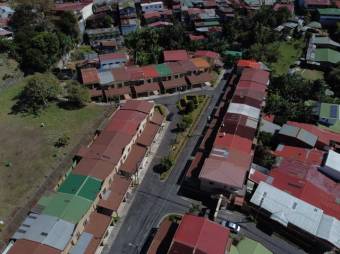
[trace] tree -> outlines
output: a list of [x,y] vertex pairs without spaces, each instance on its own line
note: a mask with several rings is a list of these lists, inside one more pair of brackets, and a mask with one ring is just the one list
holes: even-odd
[[266,168],[271,169],[271,167],[275,164],[276,160],[276,158],[275,156],[271,154],[271,152],[270,148],[260,144],[256,146],[256,147],[254,155],[254,163],[258,164]]
[[41,74],[37,73],[30,78],[27,83],[19,97],[19,100],[16,106],[15,110],[18,110],[22,112],[31,112],[36,114],[42,109],[47,107],[50,101],[55,100],[61,93],[61,89],[59,85],[58,80],[51,74]]
[[90,96],[89,90],[76,81],[72,81],[68,83],[66,87],[67,93],[67,97],[70,103],[71,103],[76,106],[80,107],[91,101]]
[[36,71],[43,72],[49,69],[57,60],[60,55],[60,45],[59,40],[56,34],[49,32],[34,33],[36,34],[30,40],[26,38],[27,44],[23,49],[18,52],[22,53],[20,62],[23,68],[32,72]]
[[194,101],[193,100],[189,100],[186,106],[186,113],[190,113],[194,111],[195,107],[196,107]]
[[59,139],[55,142],[55,146],[59,148],[64,147],[68,145],[70,141],[70,137],[68,135],[64,134],[62,136],[58,138]]
[[71,12],[62,12],[56,22],[56,26],[58,30],[66,35],[71,37],[73,40],[78,41],[79,39],[79,31],[78,22],[76,16]]
[[340,97],[340,64],[336,66],[328,73],[327,73],[325,77],[327,82],[331,87],[332,91],[334,92],[337,97]]

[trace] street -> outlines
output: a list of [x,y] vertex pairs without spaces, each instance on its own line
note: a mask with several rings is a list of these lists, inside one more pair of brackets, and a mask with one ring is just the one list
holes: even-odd
[[[186,164],[201,135],[193,135],[189,140],[180,155],[169,177],[163,183],[159,178],[159,174],[153,171],[153,167],[158,164],[163,156],[167,155],[172,142],[176,134],[171,131],[180,120],[181,116],[177,114],[176,103],[182,94],[177,93],[170,96],[154,99],[155,103],[160,103],[166,106],[171,114],[173,112],[173,118],[164,136],[156,155],[150,165],[144,179],[135,191],[135,195],[130,208],[126,216],[121,219],[121,226],[115,239],[111,246],[106,246],[102,253],[107,254],[120,254],[145,253],[146,250],[145,245],[152,230],[158,227],[158,225],[165,216],[171,213],[178,213],[182,214],[186,212],[191,208],[192,204],[199,202],[180,196],[178,193],[179,188],[178,181]],[[255,224],[242,224],[242,234],[259,241],[276,254],[299,253],[305,253],[297,247],[277,237],[267,235],[258,229]],[[201,94],[212,96],[210,102],[205,112],[202,113],[196,128],[195,133],[202,133],[209,115],[210,115],[219,99],[222,92],[226,84],[226,80],[222,80],[215,89],[196,91],[192,94],[200,95]]]

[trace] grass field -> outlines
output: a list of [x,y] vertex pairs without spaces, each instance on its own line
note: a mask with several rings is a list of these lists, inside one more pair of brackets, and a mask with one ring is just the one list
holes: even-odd
[[278,76],[279,75],[287,74],[289,68],[294,62],[298,60],[302,53],[303,47],[304,45],[303,40],[292,40],[288,41],[284,41],[279,43],[279,50],[278,48],[279,54],[278,61],[269,65],[272,70],[274,75]]
[[0,54],[0,89],[3,84],[4,84],[6,80],[8,80],[13,77],[18,75],[21,73],[19,67],[18,68],[18,63],[14,60],[10,58],[5,54]]
[[324,73],[322,71],[306,69],[301,69],[299,72],[303,78],[307,79],[308,80],[312,81],[320,79],[324,79]]
[[[104,116],[108,108],[99,106],[92,104],[81,109],[73,110],[62,109],[55,104],[50,105],[40,116],[24,116],[20,114],[11,114],[11,108],[15,102],[14,99],[22,89],[24,85],[24,80],[20,83],[10,87],[0,92],[0,183],[0,220],[7,221],[19,207],[23,206],[50,173],[57,168],[66,155],[72,151],[84,136],[92,135],[96,126]],[[64,148],[57,148],[53,145],[59,137],[64,134],[70,136],[70,144]],[[41,123],[44,123],[44,127],[41,127]]]

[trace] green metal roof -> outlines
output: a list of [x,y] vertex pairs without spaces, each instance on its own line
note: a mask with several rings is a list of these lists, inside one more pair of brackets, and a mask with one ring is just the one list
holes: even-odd
[[[319,117],[328,119],[332,118],[337,119],[339,119],[339,105],[335,104],[325,103],[321,103]],[[330,112],[333,110],[335,112]]]
[[340,16],[340,9],[336,8],[321,8],[323,9],[319,8],[321,9],[317,9],[319,14],[322,15],[338,16]]
[[79,221],[87,212],[92,204],[92,201],[81,197],[66,193],[56,192],[51,194],[43,196],[39,201],[38,204],[42,209],[42,213],[60,218],[75,224],[79,222]]
[[337,51],[329,48],[317,48],[315,51],[315,61],[320,62],[328,62],[334,64],[340,62],[340,52]]
[[229,56],[238,57],[242,57],[242,52],[238,51],[235,51],[227,50],[223,52],[222,51],[222,55]]
[[328,37],[315,37],[313,43],[318,44],[324,44],[337,47],[340,47],[340,44],[332,40]]
[[171,69],[165,64],[159,64],[155,66],[156,71],[158,72],[161,77],[168,76],[172,74]]
[[260,243],[246,237],[245,236],[237,245],[237,246],[232,245],[230,250],[230,254],[273,254],[272,252],[267,249],[261,244]]
[[98,193],[99,193],[101,186],[101,181],[89,176],[77,175],[70,173],[65,180],[61,185],[58,190],[58,192],[66,193],[79,196],[87,199],[92,201],[96,198]]

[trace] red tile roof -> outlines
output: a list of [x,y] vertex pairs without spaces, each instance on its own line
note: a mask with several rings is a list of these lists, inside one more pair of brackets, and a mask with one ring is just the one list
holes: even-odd
[[179,61],[179,63],[185,71],[186,72],[192,72],[198,70],[198,68],[189,60],[185,60],[183,61]]
[[159,112],[156,109],[151,119],[150,118],[150,122],[155,124],[159,126],[161,126],[161,124],[162,124],[164,120],[164,116]]
[[321,165],[322,159],[323,161],[324,152],[321,151],[317,149],[310,149],[299,147],[284,145],[280,144],[274,153],[277,156],[306,162],[313,165]]
[[61,251],[43,244],[41,244],[37,242],[32,241],[23,239],[19,239],[14,243],[13,247],[9,250],[8,254],[22,254],[26,253],[33,254],[59,254],[62,252]]
[[242,88],[248,89],[254,91],[258,91],[264,93],[266,93],[265,92],[267,88],[266,86],[260,83],[255,82],[247,80],[243,81],[244,80],[240,80],[237,85],[237,88],[241,89]]
[[174,236],[172,245],[168,254],[196,253],[217,254],[225,254],[227,245],[229,238],[229,230],[216,223],[211,221],[206,218],[196,216],[192,215],[184,215],[180,224]]
[[175,61],[188,60],[189,58],[188,54],[186,50],[165,50],[164,52],[163,50],[164,61],[166,62]]
[[252,139],[250,139],[235,135],[226,133],[227,134],[220,133],[216,138],[214,143],[214,147],[217,148],[223,149],[227,148],[231,148],[245,153],[249,153],[251,152],[252,144]]
[[100,80],[99,77],[98,73],[96,68],[89,68],[85,69],[81,69],[81,73],[82,79],[83,84],[98,84]]
[[[199,175],[199,178],[211,182],[219,183],[230,187],[242,189],[248,167],[236,160],[244,160],[247,155],[236,151],[237,150],[232,150],[232,153],[228,155],[228,159],[226,160],[220,158],[216,158],[215,156],[209,158],[205,160],[203,166]],[[238,155],[235,154],[238,153]]]
[[267,85],[269,80],[269,73],[268,71],[253,69],[245,69],[244,71],[243,69],[240,79],[240,81],[248,81],[255,82],[260,84]]
[[197,57],[206,57],[215,59],[219,59],[220,58],[220,54],[213,51],[205,50],[199,50],[195,52],[194,56]]
[[92,0],[86,0],[88,1],[76,2],[59,3],[55,4],[55,5],[53,9],[55,11],[80,11],[86,6],[93,2]]
[[149,147],[152,143],[156,134],[157,134],[159,127],[158,125],[148,122],[146,125],[144,130],[139,138],[138,138],[136,142],[141,145],[146,146],[144,147]]
[[99,55],[99,58],[100,62],[113,60],[120,59],[126,59],[126,60],[128,59],[128,55],[125,53],[106,53],[108,54],[103,54]]
[[206,82],[211,82],[213,78],[211,74],[208,72],[204,72],[198,75],[192,75],[187,77],[187,78],[191,85],[204,84]]
[[189,34],[189,37],[191,41],[198,41],[205,40],[205,37],[202,35],[197,35]]
[[138,111],[143,113],[148,114],[150,113],[155,103],[146,101],[138,100],[129,100],[122,104],[120,108],[123,110],[133,110]]
[[123,87],[119,88],[109,88],[108,90],[104,90],[105,95],[109,97],[116,96],[120,96],[128,94],[132,94],[131,93],[130,87]]
[[106,194],[104,194],[102,199],[99,200],[98,205],[98,206],[109,209],[109,210],[117,212],[127,192],[132,180],[128,178],[116,174],[114,177],[110,187]]
[[301,161],[289,159],[283,159],[278,167],[271,170],[270,174],[273,178],[272,185],[295,196],[296,197],[305,201],[324,210],[325,213],[340,219],[340,207],[336,200],[340,198],[340,185],[319,171],[317,166]]
[[154,65],[148,65],[150,66],[145,66],[141,67],[141,68],[143,72],[145,77],[148,78],[154,78],[159,77],[159,74],[156,69]]
[[146,19],[156,18],[160,18],[161,16],[161,14],[160,13],[156,11],[151,11],[153,12],[148,12],[143,14],[143,17]]
[[263,173],[262,172],[252,168],[249,173],[248,178],[250,180],[255,183],[259,184],[261,181],[266,182],[269,178],[270,176],[267,175]]
[[254,138],[257,127],[257,122],[252,119],[240,114],[228,113],[226,113],[223,119],[223,126],[220,128],[219,135],[216,139],[219,138],[224,135],[223,133],[240,136],[249,140],[252,141]]
[[310,6],[323,6],[328,7],[332,5],[332,4],[330,0],[305,0],[304,3],[305,5]]
[[73,169],[73,173],[81,175],[90,176],[94,177],[101,180],[105,180],[112,172],[113,171],[113,167],[112,163],[108,162],[108,161],[90,158],[86,158],[81,159],[77,166]]
[[173,75],[178,74],[182,74],[186,73],[186,71],[183,67],[179,62],[166,62],[165,64],[171,71]]
[[164,86],[164,89],[171,89],[179,87],[186,86],[187,84],[186,80],[184,79],[186,78],[177,78],[179,79],[175,79],[164,81],[162,81],[162,85]]
[[256,69],[260,69],[261,67],[260,63],[259,63],[254,60],[247,60],[240,59],[237,63],[237,67],[250,68]]
[[134,144],[126,160],[120,168],[120,170],[126,172],[130,174],[135,174],[138,169],[146,153],[146,148],[139,145]]
[[148,84],[139,85],[134,86],[134,88],[137,94],[140,93],[148,92],[159,91],[160,89],[159,84],[157,83],[146,83]]
[[111,217],[95,212],[92,212],[89,218],[89,220],[84,229],[84,233],[85,232],[92,234],[93,236],[89,244],[86,249],[85,253],[83,254],[91,254],[96,252],[96,250],[101,243],[102,238],[103,238],[106,231],[111,222]]

